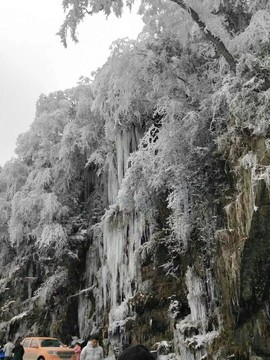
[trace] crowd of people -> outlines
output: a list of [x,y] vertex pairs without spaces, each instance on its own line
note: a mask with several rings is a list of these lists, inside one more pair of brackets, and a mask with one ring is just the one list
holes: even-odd
[[24,349],[21,343],[21,339],[17,339],[14,345],[11,340],[12,339],[8,339],[4,346],[1,345],[0,348],[0,359],[9,360],[23,360],[24,350]]
[[[104,360],[104,353],[102,348],[99,344],[99,340],[97,336],[92,336],[89,341],[84,344],[76,342],[73,350],[76,356],[76,360]],[[117,360],[156,360],[149,351],[144,345],[139,344],[126,347],[120,355]],[[4,346],[0,346],[0,360],[23,360],[24,348],[21,343],[21,339],[16,340],[14,345],[10,339],[8,339]]]
[[[78,341],[75,345],[73,349],[76,355],[76,360],[104,360],[104,355],[103,350],[101,346],[99,346],[99,340],[97,336],[92,336],[85,346],[82,346]],[[120,355],[116,360],[155,360],[155,358],[152,354],[144,345],[139,344],[135,345],[126,346]]]

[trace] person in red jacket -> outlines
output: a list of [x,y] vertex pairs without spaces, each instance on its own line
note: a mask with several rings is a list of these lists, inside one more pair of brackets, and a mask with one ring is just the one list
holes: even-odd
[[75,347],[74,346],[73,350],[76,356],[76,360],[80,360],[81,348],[81,347],[79,342],[76,342]]

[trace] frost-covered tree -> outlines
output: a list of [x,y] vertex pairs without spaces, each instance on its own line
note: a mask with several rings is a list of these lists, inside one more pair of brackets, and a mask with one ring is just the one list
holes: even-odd
[[67,217],[77,215],[79,210],[78,205],[82,197],[85,178],[85,167],[88,157],[97,148],[102,132],[102,122],[95,118],[91,111],[92,95],[89,85],[80,85],[76,88],[52,93],[47,96],[41,95],[37,103],[35,119],[31,126],[29,131],[19,136],[16,151],[21,161],[29,165],[30,172],[24,186],[15,193],[12,199],[12,210],[9,228],[12,243],[23,242],[25,237],[30,236],[38,242],[40,246],[54,244],[64,247],[67,239],[67,232],[63,223]]
[[[210,42],[215,45],[217,50],[226,60],[231,70],[235,72],[236,63],[234,57],[227,48],[222,38],[217,30],[219,30],[216,25],[217,21],[216,20],[212,26],[213,20],[211,15],[211,11],[220,7],[220,3],[207,0],[202,2],[198,1],[172,0],[172,2],[178,5],[181,9],[185,10],[202,31]],[[76,33],[77,27],[84,18],[86,14],[92,14],[100,12],[104,12],[108,16],[112,11],[117,17],[121,16],[124,5],[122,1],[97,1],[93,2],[85,1],[80,1],[64,0],[62,4],[65,11],[68,10],[65,20],[58,34],[60,37],[62,42],[66,47],[67,43],[67,35],[69,30],[73,41],[77,42],[78,40]],[[155,2],[149,1],[142,1],[141,12],[148,11],[152,7],[156,9],[164,6],[164,1]],[[130,9],[135,1],[127,1],[126,4]],[[179,17],[179,23],[183,20]],[[207,21],[209,16],[210,22]],[[221,22],[217,26],[221,26]],[[217,20],[219,21],[218,17],[216,16]]]
[[[235,73],[236,69],[236,65],[239,57],[231,43],[236,42],[240,44],[244,41],[248,41],[250,34],[243,35],[241,40],[237,37],[248,28],[253,16],[257,24],[257,32],[252,32],[252,36],[260,36],[262,32],[268,33],[268,26],[267,13],[269,6],[267,2],[258,0],[258,1],[241,0],[237,1],[205,0],[177,0],[157,1],[148,0],[141,1],[140,12],[147,24],[150,18],[163,11],[166,7],[169,8],[174,4],[175,9],[180,8],[183,12],[175,19],[180,27],[184,22],[187,26],[191,19],[201,31],[203,35],[214,47],[218,56],[223,56],[231,70]],[[134,4],[134,0],[128,0],[124,5],[123,1],[85,1],[63,0],[62,4],[65,12],[67,12],[65,19],[58,33],[63,44],[67,47],[67,38],[69,31],[73,41],[78,42],[77,32],[77,28],[86,15],[92,15],[99,12],[103,12],[107,17],[113,12],[117,17],[121,16],[124,6],[131,8]],[[186,31],[192,26],[188,25]]]
[[[93,109],[105,117],[106,137],[113,141],[117,132],[131,124],[143,127],[145,132],[138,149],[130,158],[130,165],[126,172],[118,197],[119,207],[124,211],[138,211],[148,213],[159,206],[160,199],[164,197],[171,216],[167,219],[167,225],[176,241],[175,247],[186,250],[190,233],[206,203],[199,201],[199,194],[206,186],[211,184],[210,173],[217,175],[220,169],[213,170],[216,164],[210,156],[215,146],[212,140],[215,132],[219,132],[222,125],[216,124],[212,128],[212,92],[222,84],[222,75],[226,76],[227,71],[216,56],[215,48],[197,31],[186,33],[187,26],[193,27],[186,21],[179,25],[178,20],[183,14],[183,10],[173,4],[154,13],[152,7],[143,15],[148,19],[147,25],[137,41],[119,40],[113,44],[111,55],[105,65],[97,72],[93,86],[94,98]],[[212,194],[218,193],[218,186]]]
[[0,175],[0,239],[4,239],[7,241],[9,240],[8,233],[8,224],[10,219],[11,213],[11,202],[14,196],[24,185],[27,179],[29,171],[28,167],[22,162],[16,159],[12,159],[5,164],[1,170]]

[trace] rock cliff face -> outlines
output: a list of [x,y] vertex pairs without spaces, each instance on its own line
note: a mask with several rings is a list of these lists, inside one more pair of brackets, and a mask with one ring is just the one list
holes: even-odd
[[[105,351],[120,348],[125,344],[141,342],[151,347],[166,340],[171,344],[171,352],[180,353],[182,359],[224,359],[230,357],[241,359],[270,358],[269,304],[270,232],[269,166],[270,151],[264,138],[253,139],[242,137],[244,144],[240,148],[234,143],[219,165],[227,171],[219,180],[223,190],[217,199],[205,193],[205,207],[201,210],[201,217],[190,233],[190,241],[186,249],[178,249],[167,241],[166,222],[170,212],[164,194],[160,193],[151,213],[146,214],[133,209],[125,212],[116,200],[123,177],[129,166],[128,159],[129,153],[137,149],[143,131],[133,128],[119,129],[116,136],[115,149],[108,159],[107,173],[100,180],[93,166],[87,175],[86,181],[91,183],[88,193],[89,199],[97,192],[102,193],[102,202],[110,206],[104,214],[98,206],[73,219],[70,231],[70,249],[57,254],[57,249],[48,249],[46,254],[35,253],[31,238],[26,246],[15,251],[6,244],[1,250],[1,336],[8,334],[15,337],[33,334],[58,336],[67,342],[73,334],[83,338],[95,332],[100,334],[105,344],[111,344]],[[175,271],[169,272],[168,261]],[[42,287],[45,280],[47,285]]]
[[268,328],[269,318],[268,312],[269,304],[269,261],[268,257],[269,241],[268,221],[269,211],[269,182],[268,178],[269,164],[269,150],[266,146],[267,142],[264,138],[254,139],[242,136],[242,148],[235,159],[236,147],[232,146],[228,159],[235,179],[235,194],[226,207],[228,223],[227,229],[217,233],[219,248],[217,263],[218,280],[221,287],[223,316],[226,320],[222,330],[229,340],[234,352],[248,358],[254,353],[264,359],[269,358],[269,332]]

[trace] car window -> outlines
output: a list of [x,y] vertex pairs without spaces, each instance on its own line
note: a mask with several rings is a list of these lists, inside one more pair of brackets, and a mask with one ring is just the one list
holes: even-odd
[[58,347],[63,346],[61,342],[59,340],[55,339],[46,339],[41,341],[41,347]]
[[32,340],[30,346],[30,348],[37,348],[38,347],[38,343],[37,340],[33,339]]
[[30,339],[25,339],[23,342],[23,347],[27,348],[28,346],[29,348]]

